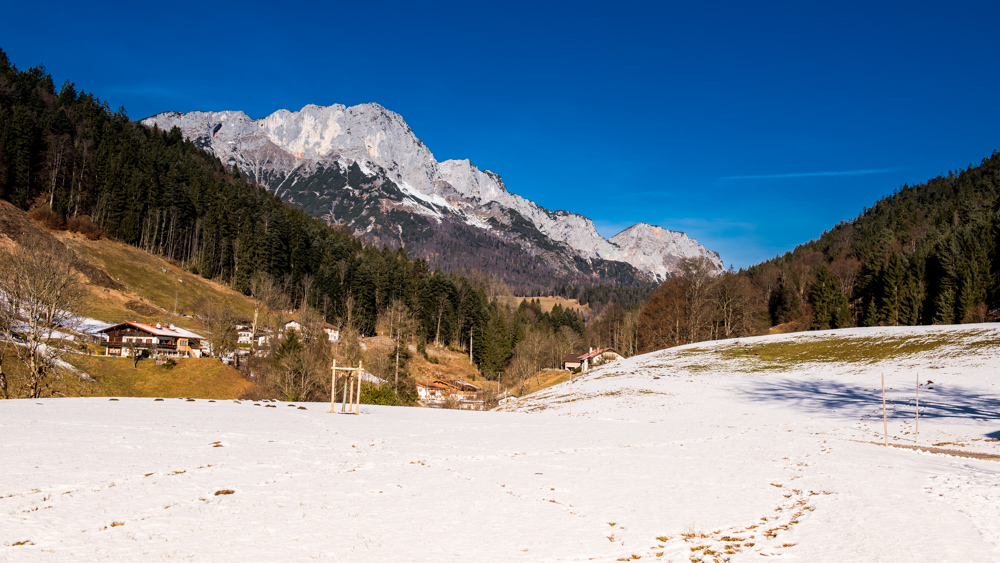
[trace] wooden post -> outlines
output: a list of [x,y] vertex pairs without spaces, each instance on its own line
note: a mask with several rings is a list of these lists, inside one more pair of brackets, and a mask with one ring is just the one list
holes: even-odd
[[882,375],[882,400],[883,412],[884,428],[885,446],[888,447],[887,422],[886,406],[885,397],[885,387],[884,372]]
[[335,413],[335,405],[336,383],[336,360],[334,359],[332,363],[331,386],[331,407],[330,413]]
[[344,382],[344,387],[341,405],[341,413],[345,412],[349,396],[350,396],[348,392],[350,380],[350,374],[345,375]]
[[570,370],[571,375],[570,380],[570,395],[571,397],[569,403],[569,417],[572,417],[572,413],[573,391],[573,370]]
[[915,442],[919,441],[919,386],[920,388],[919,379],[919,374],[917,374],[916,391],[915,414]]
[[363,370],[361,361],[359,361],[357,376],[356,393],[356,398],[354,408],[354,414],[359,415],[360,413],[360,406],[361,384],[361,374]]

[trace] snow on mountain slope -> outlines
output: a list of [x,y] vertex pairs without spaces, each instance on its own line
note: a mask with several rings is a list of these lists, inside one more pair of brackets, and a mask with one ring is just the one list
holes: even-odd
[[[397,184],[409,203],[391,204],[387,207],[441,220],[443,212],[477,229],[504,231],[501,236],[518,241],[529,253],[559,248],[585,260],[621,261],[630,264],[654,280],[672,276],[682,258],[702,256],[721,270],[723,265],[717,254],[681,233],[641,224],[628,231],[655,230],[655,235],[623,238],[624,246],[599,236],[591,220],[570,212],[548,210],[509,191],[496,173],[480,170],[466,159],[438,162],[399,115],[372,103],[349,107],[308,105],[296,112],[281,110],[256,121],[239,111],[174,113],[164,113],[141,120],[144,124],[166,130],[176,126],[187,137],[285,197],[307,184],[316,194],[341,189],[337,183],[310,181],[332,167],[345,171],[356,162],[366,174],[380,175]],[[308,210],[337,219],[336,198],[322,203],[328,208]],[[526,233],[516,217],[503,210],[515,211],[539,234]],[[359,231],[371,232],[372,226],[361,221],[353,225]],[[386,204],[383,196],[380,204],[368,204],[373,213]],[[572,267],[572,260],[563,261],[563,267]]]
[[[1000,451],[997,406],[1000,402],[1000,326],[856,329],[696,344],[622,360],[514,404],[507,413],[362,406],[360,416],[329,414],[327,404],[266,407],[249,403],[138,399],[58,399],[0,401],[0,459],[0,559],[11,561],[180,558],[217,561],[317,559],[343,561],[616,561],[759,561],[762,557],[806,561],[1000,561]],[[882,446],[880,374],[887,376],[890,449]],[[911,416],[917,377],[921,382],[919,437]],[[953,455],[902,448],[929,444],[957,452]]]

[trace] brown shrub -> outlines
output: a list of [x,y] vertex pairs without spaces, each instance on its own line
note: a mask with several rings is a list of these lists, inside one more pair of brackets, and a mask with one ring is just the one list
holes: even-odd
[[91,220],[90,216],[86,215],[82,215],[67,219],[66,226],[69,231],[80,233],[90,240],[97,240],[101,237],[102,233],[101,229],[95,224]]
[[150,305],[137,300],[130,300],[124,305],[130,310],[144,316],[153,316],[160,312],[160,311]]
[[267,387],[255,382],[243,391],[238,398],[239,400],[258,401],[278,398],[277,394]]
[[985,303],[981,302],[970,308],[970,309],[962,320],[963,323],[981,323],[986,321],[988,309]]
[[45,228],[53,230],[63,230],[66,228],[64,219],[56,213],[46,204],[40,204],[32,208],[28,213],[29,217],[44,226]]

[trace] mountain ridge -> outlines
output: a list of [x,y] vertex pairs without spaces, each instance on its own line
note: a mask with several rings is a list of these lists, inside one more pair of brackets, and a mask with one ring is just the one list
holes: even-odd
[[702,256],[722,271],[721,257],[685,234],[639,222],[610,240],[599,235],[591,219],[571,211],[547,209],[509,190],[498,173],[478,168],[466,158],[438,161],[400,115],[374,102],[354,106],[309,104],[297,111],[281,110],[255,120],[242,111],[165,112],[142,119],[141,123],[167,130],[177,126],[184,136],[282,197],[332,223],[348,223],[356,233],[372,242],[402,246],[437,265],[453,269],[475,258],[459,252],[440,259],[424,242],[435,235],[424,232],[449,222],[459,238],[471,236],[469,228],[481,230],[493,245],[522,249],[530,261],[536,261],[555,278],[593,278],[588,266],[603,267],[605,262],[621,262],[635,270],[620,279],[631,283],[661,281],[675,274],[681,259]]

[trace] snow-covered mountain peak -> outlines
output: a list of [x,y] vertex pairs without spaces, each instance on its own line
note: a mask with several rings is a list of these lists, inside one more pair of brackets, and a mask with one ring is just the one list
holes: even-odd
[[[355,163],[365,173],[392,181],[399,189],[399,197],[389,194],[391,203],[371,202],[372,212],[353,215],[358,232],[372,233],[372,213],[404,212],[433,218],[438,223],[448,216],[522,246],[531,256],[543,252],[561,254],[559,261],[564,269],[576,269],[573,259],[624,261],[653,279],[665,279],[674,273],[681,258],[704,255],[722,268],[718,255],[683,234],[643,223],[621,232],[610,241],[602,237],[588,218],[567,211],[551,211],[509,191],[498,174],[479,168],[466,159],[439,162],[399,115],[373,102],[354,106],[309,104],[296,112],[282,109],[255,121],[242,111],[163,113],[142,120],[145,125],[167,130],[176,125],[188,138],[285,197],[293,197],[298,190],[308,190],[310,200],[340,197],[323,192],[344,187],[341,179],[326,187],[325,171],[333,169],[345,172]],[[340,221],[349,210],[310,209],[315,213]],[[401,226],[391,228],[392,238],[406,245]]]

